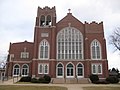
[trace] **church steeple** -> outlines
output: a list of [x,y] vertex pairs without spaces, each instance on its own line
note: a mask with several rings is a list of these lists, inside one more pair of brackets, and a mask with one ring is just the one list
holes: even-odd
[[43,8],[38,7],[37,15],[36,20],[36,26],[43,27],[49,27],[47,26],[51,27],[49,26],[55,26],[56,20],[56,11],[55,6],[51,8],[47,6],[46,6]]

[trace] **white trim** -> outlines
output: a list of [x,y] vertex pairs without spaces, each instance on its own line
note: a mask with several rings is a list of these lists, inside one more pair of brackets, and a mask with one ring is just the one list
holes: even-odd
[[[75,76],[75,67],[73,63],[72,62],[68,62],[66,65],[66,78],[74,78]],[[68,64],[72,64],[73,66],[73,76],[67,76],[67,66]]]
[[[77,62],[76,69],[76,73],[77,78],[84,78],[84,70],[84,66],[80,61],[78,64]],[[78,73],[78,68],[77,67],[80,63],[82,66],[82,72],[83,70],[82,74],[83,74],[82,76],[78,76],[77,73],[78,75],[77,71]]]
[[[64,67],[63,63],[59,62],[58,64],[57,62],[56,69],[56,77],[59,78],[64,78]],[[62,66],[63,74],[62,76],[58,76],[58,65],[61,64],[62,64],[63,68]]]

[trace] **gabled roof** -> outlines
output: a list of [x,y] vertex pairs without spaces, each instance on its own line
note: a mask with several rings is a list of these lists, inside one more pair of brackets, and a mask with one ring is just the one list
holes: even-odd
[[67,13],[67,15],[56,24],[60,24],[64,22],[72,22],[70,23],[75,22],[80,24],[84,24],[82,22],[77,19],[77,18],[72,15],[72,13]]

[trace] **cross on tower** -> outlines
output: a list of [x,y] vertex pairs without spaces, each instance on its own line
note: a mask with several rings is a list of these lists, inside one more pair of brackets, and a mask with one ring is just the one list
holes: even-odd
[[68,10],[70,14],[71,9],[68,9]]

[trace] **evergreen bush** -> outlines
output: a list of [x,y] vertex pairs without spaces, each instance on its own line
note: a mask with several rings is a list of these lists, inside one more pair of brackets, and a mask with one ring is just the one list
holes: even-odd
[[18,81],[21,82],[31,82],[31,77],[27,76],[28,77],[23,77]]
[[95,75],[91,74],[89,78],[90,78],[91,82],[94,83],[98,81],[99,81],[99,79],[98,75]]
[[106,82],[107,81],[110,83],[115,84],[113,83],[118,83],[119,81],[118,77],[114,76],[108,76],[110,77],[106,78]]
[[38,79],[34,78],[32,78],[31,81],[33,83],[40,83]]

